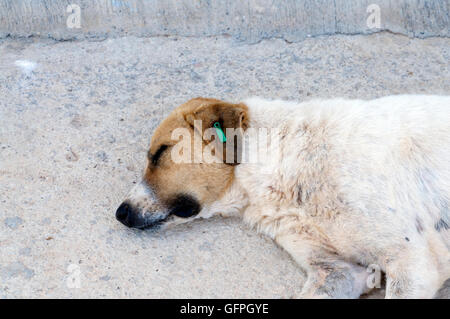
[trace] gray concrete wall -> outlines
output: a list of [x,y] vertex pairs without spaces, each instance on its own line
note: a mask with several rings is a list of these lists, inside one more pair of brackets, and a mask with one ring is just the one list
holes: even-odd
[[[100,39],[127,35],[146,36],[174,35],[199,37],[206,36],[227,35],[246,42],[255,42],[267,38],[282,38],[291,42],[301,41],[309,36],[340,34],[366,34],[384,30],[419,38],[435,36],[450,37],[450,0],[287,0],[283,1],[263,0],[102,0],[95,1],[81,0],[0,0],[0,37],[22,37],[37,36],[53,38],[59,40],[82,39]],[[81,28],[68,28],[66,22],[70,14],[66,12],[68,4],[77,4],[81,9]],[[367,24],[367,7],[373,3],[380,7],[381,28],[369,28]]]

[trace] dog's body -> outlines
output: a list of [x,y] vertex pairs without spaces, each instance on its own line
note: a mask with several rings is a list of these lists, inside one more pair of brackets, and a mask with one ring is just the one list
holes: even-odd
[[[267,144],[271,160],[232,166],[225,164],[190,164],[182,171],[191,170],[192,190],[187,184],[182,192],[179,186],[161,186],[162,179],[155,179],[159,169],[170,169],[174,164],[149,165],[142,184],[130,195],[127,206],[137,207],[144,216],[150,211],[154,212],[155,202],[163,202],[162,207],[171,206],[167,188],[176,189],[173,193],[189,194],[189,208],[194,200],[200,207],[188,219],[217,215],[242,215],[245,221],[273,239],[290,254],[307,271],[308,277],[301,297],[358,297],[368,290],[366,269],[369,265],[386,273],[387,281],[386,297],[431,298],[446,279],[450,277],[450,97],[405,95],[388,97],[370,101],[337,99],[329,100],[317,100],[301,103],[262,100],[257,98],[248,99],[241,104],[223,104],[216,100],[200,99],[192,100],[178,109],[158,128],[152,141],[152,149],[163,140],[167,143],[168,137],[175,127],[190,123],[189,116],[205,119],[213,118],[221,119],[225,127],[258,128],[278,128],[279,144]],[[186,220],[186,216],[173,217],[169,210],[158,218],[148,217],[159,224],[179,223]],[[223,176],[220,192],[211,199],[203,193],[204,189],[219,189],[216,176]],[[196,186],[198,174],[208,183]],[[182,183],[182,174],[177,170],[176,178]]]

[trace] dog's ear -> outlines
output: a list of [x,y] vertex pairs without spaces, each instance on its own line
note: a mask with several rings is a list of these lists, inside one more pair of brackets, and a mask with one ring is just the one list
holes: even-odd
[[241,103],[237,104],[228,103],[217,100],[211,99],[198,98],[199,105],[185,114],[185,120],[194,128],[194,121],[198,120],[202,121],[203,130],[214,126],[214,123],[220,123],[223,129],[230,128],[238,129],[239,128],[246,129],[248,124],[248,109],[246,105]]
[[[223,161],[228,164],[235,165],[239,163],[241,153],[242,137],[243,132],[248,128],[248,109],[246,105],[242,103],[236,104],[229,103],[213,99],[206,99],[200,98],[195,100],[199,103],[196,107],[185,113],[185,121],[203,137],[206,129],[215,129],[220,128],[226,136],[227,134],[227,129],[234,129],[235,135],[227,136],[226,141],[220,138],[217,133],[214,139],[216,143],[222,143],[223,150]],[[199,127],[195,125],[197,121],[201,121],[201,128],[202,132],[199,132]],[[207,144],[211,140],[203,140]],[[229,155],[227,158],[227,149]],[[229,152],[233,149],[233,153]]]

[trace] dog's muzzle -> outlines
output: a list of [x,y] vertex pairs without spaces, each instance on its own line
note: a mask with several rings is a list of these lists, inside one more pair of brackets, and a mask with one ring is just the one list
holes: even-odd
[[119,207],[116,212],[116,217],[120,222],[128,227],[143,229],[152,228],[157,228],[165,224],[169,224],[175,220],[179,222],[188,220],[189,218],[194,217],[201,211],[201,205],[192,195],[186,194],[177,194],[164,205],[158,200],[154,192],[144,181],[133,188],[127,198]]
[[119,207],[116,212],[116,219],[126,226],[139,229],[154,228],[161,225],[165,221],[169,214],[168,209],[159,203],[153,191],[143,182],[141,182],[133,188],[127,198]]

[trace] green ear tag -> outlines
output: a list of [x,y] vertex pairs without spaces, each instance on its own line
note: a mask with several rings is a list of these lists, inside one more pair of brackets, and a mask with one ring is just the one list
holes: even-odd
[[219,122],[215,122],[213,126],[215,127],[216,131],[217,134],[219,138],[222,143],[226,142],[227,139],[226,138],[225,134],[222,129]]

